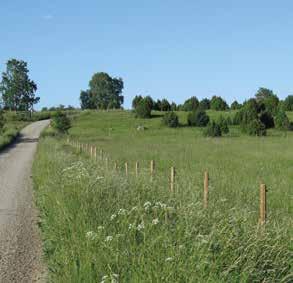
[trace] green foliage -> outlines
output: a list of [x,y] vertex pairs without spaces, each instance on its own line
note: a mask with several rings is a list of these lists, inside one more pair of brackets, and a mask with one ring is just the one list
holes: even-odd
[[282,130],[286,130],[290,129],[290,122],[288,117],[285,112],[286,111],[280,110],[279,110],[276,115],[275,118],[275,124],[277,128]]
[[277,110],[279,102],[279,100],[277,96],[272,92],[274,91],[264,88],[259,88],[255,96],[257,101],[260,105],[263,104],[264,104],[266,110],[271,113],[275,114]]
[[0,109],[0,135],[2,133],[5,123],[5,119],[3,110]]
[[225,100],[218,96],[213,96],[210,102],[210,109],[218,111],[223,111],[228,109],[229,108],[228,105]]
[[171,110],[171,106],[167,99],[162,99],[161,104],[161,111],[169,111]]
[[175,102],[172,102],[171,105],[171,111],[176,111],[177,110],[177,106]]
[[188,99],[184,102],[183,107],[184,111],[195,111],[197,110],[199,106],[199,102],[197,98],[194,96]]
[[218,124],[214,121],[210,121],[207,126],[204,130],[204,133],[203,131],[204,136],[211,137],[218,137],[222,136],[221,128],[219,124]]
[[37,85],[34,81],[30,80],[28,75],[29,71],[27,67],[27,63],[21,60],[12,59],[7,61],[6,68],[6,72],[2,72],[2,80],[0,83],[0,92],[2,95],[3,105],[4,109],[19,111],[32,111],[35,104],[39,102],[40,98],[35,96],[35,93],[37,89]]
[[82,109],[121,109],[124,99],[122,95],[122,91],[124,87],[124,84],[122,78],[113,78],[106,73],[101,72],[99,73],[95,73],[92,77],[89,83],[89,90],[85,91],[81,91],[80,97],[81,105]]
[[219,126],[221,130],[222,135],[223,134],[225,134],[229,133],[228,121],[221,115],[220,115],[217,121],[217,123]]
[[284,110],[287,111],[293,111],[293,95],[289,95],[289,97],[288,95],[284,101]]
[[179,121],[178,117],[175,112],[171,111],[172,112],[168,112],[164,115],[162,120],[164,125],[169,126],[167,127],[175,128],[179,126]]
[[253,119],[255,120],[250,121],[246,128],[247,133],[252,136],[265,136],[266,134],[266,129],[264,124],[258,119]]
[[236,110],[241,109],[242,105],[235,100],[231,105],[231,110]]
[[146,99],[144,98],[143,97],[138,103],[135,109],[135,111],[136,117],[141,118],[151,118],[151,109],[150,105]]
[[259,114],[259,118],[260,120],[264,125],[266,129],[273,128],[274,128],[275,124],[274,123],[274,119],[271,113],[272,112],[267,111],[263,111]]
[[65,113],[61,111],[57,111],[54,115],[52,121],[52,126],[57,130],[62,133],[66,133],[69,129],[71,127],[71,123],[70,120]]
[[206,98],[205,98],[201,100],[199,104],[199,108],[202,110],[206,110],[210,109],[210,100]]
[[136,108],[138,104],[143,98],[141,95],[136,95],[133,100],[132,103],[132,108],[135,109]]
[[190,112],[187,117],[187,122],[189,126],[205,127],[209,122],[209,118],[205,111],[198,109],[200,110]]

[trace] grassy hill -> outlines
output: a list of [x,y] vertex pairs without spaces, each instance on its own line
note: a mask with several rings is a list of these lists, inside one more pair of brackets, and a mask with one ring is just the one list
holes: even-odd
[[[202,137],[201,129],[185,127],[186,113],[179,113],[181,127],[174,129],[167,128],[161,124],[161,113],[157,112],[152,119],[146,120],[135,119],[132,113],[125,111],[102,112],[86,111],[75,119],[69,133],[71,139],[96,146],[104,151],[103,158],[93,159],[66,143],[66,139],[48,137],[41,140],[34,168],[34,178],[37,202],[41,210],[41,224],[51,279],[55,282],[159,282],[288,282],[292,279],[292,240],[293,133],[270,130],[267,137],[260,138],[244,136],[237,127],[231,127],[229,135],[215,139]],[[266,182],[268,189],[268,220],[265,229],[258,227],[259,182]],[[210,175],[209,209],[203,209],[203,173],[207,169]],[[176,166],[175,193],[169,193],[170,166]],[[155,160],[155,176],[150,180],[149,165],[151,159]],[[134,173],[134,163],[140,161],[140,172],[137,178]],[[129,175],[125,175],[124,162],[129,164]],[[209,112],[210,117],[215,117],[220,112]],[[141,124],[147,129],[140,131],[136,129]],[[114,161],[119,165],[118,171],[114,170]],[[232,111],[223,115],[235,115]]]

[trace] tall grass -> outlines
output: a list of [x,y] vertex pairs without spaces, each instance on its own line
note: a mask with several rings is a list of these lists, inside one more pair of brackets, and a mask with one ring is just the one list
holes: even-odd
[[[288,138],[281,139],[282,147],[277,155],[271,150],[277,147],[272,138],[268,143],[264,140],[240,139],[237,147],[232,140],[196,140],[197,146],[187,145],[189,150],[183,151],[183,155],[176,158],[167,158],[168,154],[178,154],[176,145],[161,152],[140,154],[146,161],[153,154],[157,154],[157,169],[155,177],[151,183],[147,166],[143,162],[139,177],[134,176],[132,167],[128,178],[123,173],[123,169],[117,172],[112,169],[114,158],[109,164],[108,170],[103,159],[95,162],[80,154],[61,140],[48,137],[41,140],[33,169],[37,203],[41,212],[41,223],[51,282],[292,282],[292,207],[290,203],[292,183],[292,169],[291,156]],[[258,182],[260,176],[268,181],[269,189],[269,220],[264,230],[257,227],[258,207]],[[205,210],[202,204],[202,168],[209,168],[211,177],[209,209]],[[175,194],[170,194],[168,187],[168,166],[176,160],[178,164]],[[134,147],[128,149],[131,157],[139,147],[134,140]],[[266,150],[271,154],[264,159],[260,160]],[[163,138],[162,147],[167,142]]]

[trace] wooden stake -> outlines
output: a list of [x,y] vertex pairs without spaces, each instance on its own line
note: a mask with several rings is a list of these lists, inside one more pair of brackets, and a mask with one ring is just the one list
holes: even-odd
[[107,171],[108,169],[108,157],[106,157],[105,160],[105,165]]
[[208,206],[208,192],[209,180],[209,176],[207,170],[204,174],[204,208],[207,208]]
[[125,173],[127,177],[128,175],[128,164],[129,163],[125,162]]
[[118,165],[117,167],[117,162],[115,162],[114,165],[114,170],[117,171]]
[[266,220],[267,209],[266,204],[266,186],[265,184],[261,184],[260,187],[260,195],[259,212],[259,222],[261,225],[265,224]]
[[155,163],[154,165],[154,160],[151,160],[150,165],[151,180],[152,182],[154,174]]
[[94,150],[94,158],[96,162],[97,156],[97,149],[95,145]]
[[135,164],[135,173],[136,177],[138,177],[139,169],[139,163],[138,160]]
[[175,179],[175,168],[173,167],[171,167],[171,171],[170,184],[170,192],[173,193],[174,193]]
[[100,153],[100,157],[102,161],[103,159],[103,150],[101,148]]
[[93,155],[93,146],[90,146],[90,156],[92,159]]

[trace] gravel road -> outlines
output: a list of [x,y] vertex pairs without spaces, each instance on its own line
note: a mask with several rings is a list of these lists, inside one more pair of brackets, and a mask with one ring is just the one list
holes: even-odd
[[24,128],[18,141],[0,153],[0,282],[4,283],[9,282],[43,282],[45,275],[45,269],[41,259],[42,255],[41,242],[37,226],[37,212],[34,206],[33,199],[31,172],[31,168],[40,132],[48,125],[49,121],[47,120],[33,123]]

